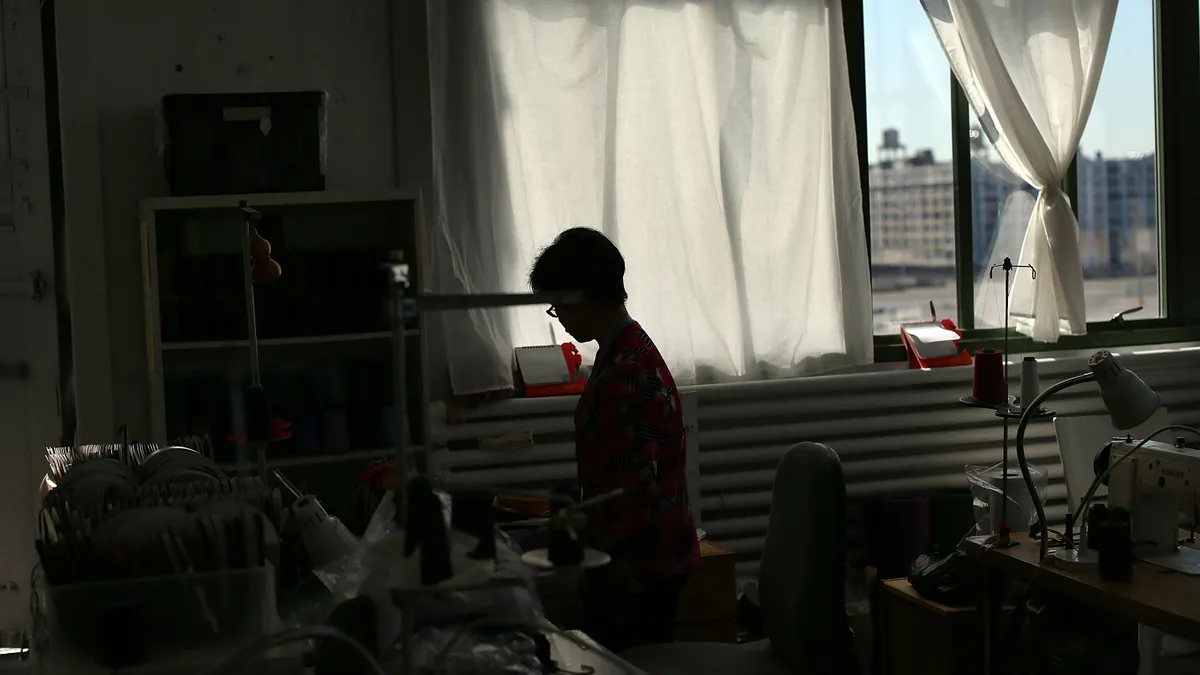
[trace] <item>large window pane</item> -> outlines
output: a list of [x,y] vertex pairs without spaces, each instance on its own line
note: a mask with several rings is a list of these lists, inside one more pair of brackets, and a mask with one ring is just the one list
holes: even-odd
[[[1114,29],[1093,109],[1081,141],[1077,163],[1077,209],[1080,225],[1080,256],[1084,271],[1088,322],[1106,321],[1118,312],[1140,306],[1145,308],[1130,319],[1160,317],[1158,285],[1158,240],[1155,165],[1155,129],[1152,0],[1126,0],[1119,4]],[[989,274],[991,266],[1010,256],[1016,262],[1037,191],[1012,175],[981,136],[973,132],[972,171],[972,220],[976,326],[982,328],[1003,326],[1004,280],[1001,271]],[[1049,274],[1037,280],[1049,282]]]
[[929,320],[929,302],[933,302],[940,318],[958,319],[955,286],[955,248],[949,70],[948,63],[919,2],[901,2],[897,0],[864,0],[866,95],[867,101],[871,260],[876,334],[895,334],[903,322]]
[[1157,213],[1155,77],[1153,37],[1153,0],[1124,0],[1119,3],[1107,57],[1089,121],[1081,141],[1078,158],[1078,210],[1080,225],[1080,253],[1084,270],[1088,321],[1106,321],[1119,312],[1139,306],[1145,308],[1130,319],[1156,318],[1161,316],[1159,285],[1159,233]]

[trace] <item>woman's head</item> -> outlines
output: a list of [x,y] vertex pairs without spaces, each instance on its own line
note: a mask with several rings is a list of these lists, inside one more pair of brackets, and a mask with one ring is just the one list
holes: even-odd
[[535,292],[581,291],[583,295],[582,303],[551,307],[550,314],[557,317],[565,330],[577,341],[584,342],[597,339],[603,330],[607,330],[613,316],[623,314],[624,304],[628,297],[623,281],[625,262],[619,250],[604,234],[589,228],[578,227],[564,231],[537,257],[529,276],[530,284]]

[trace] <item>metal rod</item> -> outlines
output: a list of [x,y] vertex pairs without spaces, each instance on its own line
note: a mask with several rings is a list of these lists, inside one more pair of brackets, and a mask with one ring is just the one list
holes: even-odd
[[286,491],[290,493],[295,499],[301,499],[304,495],[300,489],[296,486],[277,468],[272,471],[274,477]]
[[405,333],[404,301],[405,295],[403,286],[398,283],[393,283],[393,301],[396,306],[393,316],[392,334],[393,348],[393,356],[399,363],[393,370],[393,403],[395,410],[396,456],[395,460],[398,468],[404,476],[413,466],[411,460],[408,416],[406,372],[407,368],[407,337]]
[[543,304],[547,305],[579,303],[582,299],[582,292],[549,292],[545,293],[511,294],[417,294],[414,298],[418,311],[446,311],[495,308]]
[[[261,389],[261,376],[256,318],[256,310],[253,280],[253,263],[250,231],[257,218],[257,213],[248,211],[243,206],[242,211],[245,217],[241,230],[241,246],[244,289],[246,308],[249,363],[251,387]],[[265,479],[268,475],[265,455],[266,443],[251,442],[249,431],[253,422],[246,420],[244,427],[247,438],[239,447],[244,447],[251,453],[241,453],[238,463],[241,468],[249,459],[243,455],[252,453],[256,459],[259,475]]]
[[261,386],[261,378],[256,321],[256,311],[252,270],[253,266],[250,231],[253,221],[252,216],[247,216],[241,229],[241,246],[244,289],[245,297],[251,384],[256,387]]
[[1004,390],[1003,398],[1006,414],[1002,416],[1003,426],[1002,484],[1002,498],[1001,519],[1002,539],[1007,542],[1011,528],[1008,519],[1008,502],[1009,430],[1009,419],[1007,414],[1010,406],[1009,381],[1009,361],[1011,357],[1009,350],[1010,283],[1012,267],[1007,257],[1004,266],[1005,279],[1003,368]]

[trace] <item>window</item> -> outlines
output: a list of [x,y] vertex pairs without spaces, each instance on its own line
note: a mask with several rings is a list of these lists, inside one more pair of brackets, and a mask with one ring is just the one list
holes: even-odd
[[944,55],[920,3],[891,0],[863,0],[868,149],[868,183],[874,326],[876,335],[896,334],[902,322],[927,320],[931,303],[941,317],[957,318],[953,197],[954,176],[951,158],[950,71]]
[[1144,308],[1130,318],[1146,319],[1161,317],[1159,293],[1159,243],[1155,130],[1156,124],[1154,78],[1147,76],[1154,71],[1154,13],[1152,0],[1128,0],[1119,3],[1106,61],[1090,117],[1077,154],[1077,210],[1080,227],[1080,257],[1084,269],[1088,322],[1109,320],[1114,314],[1139,306]]
[[[862,0],[864,45],[863,86],[866,103],[867,175],[876,344],[894,344],[900,323],[929,318],[929,303],[934,302],[939,318],[955,318],[964,329],[995,329],[1004,326],[1004,273],[992,269],[1007,257],[1017,262],[1037,191],[1007,168],[978,126],[973,110],[953,104],[961,93],[953,82],[944,54],[920,3]],[[1179,80],[1174,71],[1156,72],[1157,55],[1154,0],[1128,0],[1119,4],[1102,76],[1073,170],[1065,183],[1080,223],[1080,246],[1090,335],[1114,327],[1109,321],[1116,313],[1142,307],[1129,321],[1163,318],[1166,312],[1160,290],[1163,285],[1159,221],[1159,159],[1156,155],[1156,76]],[[969,176],[969,198],[955,203],[955,191]],[[1165,25],[1181,9],[1158,7]],[[1194,47],[1197,34],[1170,38]]]

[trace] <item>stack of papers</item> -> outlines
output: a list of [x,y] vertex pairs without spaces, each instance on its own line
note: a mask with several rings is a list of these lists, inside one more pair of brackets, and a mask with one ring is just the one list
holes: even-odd
[[903,328],[913,349],[921,360],[948,358],[959,355],[959,351],[956,341],[960,339],[958,334],[945,328],[941,325],[936,323],[922,323],[918,324],[903,325]]

